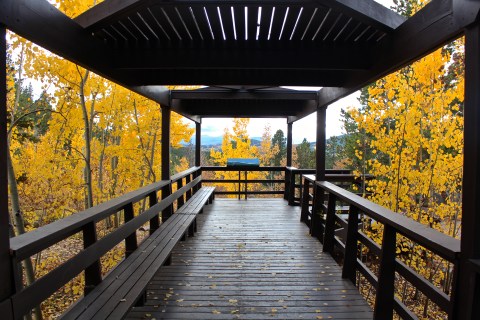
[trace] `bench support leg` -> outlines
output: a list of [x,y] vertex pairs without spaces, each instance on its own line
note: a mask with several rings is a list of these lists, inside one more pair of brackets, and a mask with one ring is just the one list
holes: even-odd
[[186,233],[184,233],[181,238],[180,241],[183,241],[181,242],[186,241]]
[[195,227],[195,219],[189,227],[188,236],[190,237],[194,237]]
[[164,266],[170,266],[172,263],[172,255],[170,254],[167,258],[164,263]]
[[144,291],[136,302],[135,305],[135,307],[141,307],[145,305],[147,298],[146,292]]

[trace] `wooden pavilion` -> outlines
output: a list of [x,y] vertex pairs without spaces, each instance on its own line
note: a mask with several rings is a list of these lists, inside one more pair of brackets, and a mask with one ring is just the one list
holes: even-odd
[[[99,287],[106,286],[99,273],[99,258],[108,248],[125,239],[128,257],[138,255],[137,244],[132,237],[139,226],[150,220],[152,237],[161,241],[196,233],[195,215],[186,206],[201,189],[200,137],[201,119],[207,117],[282,117],[288,122],[287,167],[274,169],[286,172],[285,196],[294,189],[291,182],[292,123],[317,111],[316,177],[305,177],[305,184],[315,190],[310,226],[313,234],[323,241],[323,251],[332,252],[334,247],[340,247],[344,255],[342,277],[355,282],[355,273],[360,272],[378,288],[373,316],[377,319],[391,319],[394,309],[402,318],[415,319],[414,315],[394,297],[394,273],[400,273],[448,314],[450,319],[480,319],[480,152],[480,0],[433,0],[409,20],[371,0],[107,0],[71,20],[46,0],[0,0],[0,50],[6,52],[6,29],[10,30],[44,48],[161,104],[162,124],[162,181],[26,235],[9,239],[6,124],[6,55],[1,59],[0,96],[3,106],[0,111],[0,313],[4,319],[18,319],[79,273],[85,271],[87,301],[95,299]],[[337,100],[410,63],[461,36],[465,36],[464,168],[461,242],[441,235],[345,191],[327,182],[329,173],[325,169],[325,124],[327,107]],[[405,236],[452,263],[456,269],[451,295],[447,295],[395,260],[395,241],[397,233]],[[22,260],[77,232],[83,232],[85,250],[27,288],[21,288],[17,267]],[[169,176],[170,114],[172,110],[196,122],[196,167],[180,175]],[[382,246],[369,245],[380,257],[379,275],[372,274],[356,257],[358,241],[368,242],[357,229],[358,212],[363,212],[385,225]],[[94,223],[120,210],[126,211],[124,228],[98,241]],[[350,205],[347,236],[342,247],[335,235],[335,202],[340,200]],[[151,206],[144,217],[133,215],[133,202],[149,197]],[[192,91],[168,90],[163,86],[171,83],[181,85],[207,85],[211,87]],[[280,86],[320,86],[320,91],[297,91],[280,88]],[[303,201],[302,218],[306,219],[309,201],[306,187]],[[157,267],[168,262],[170,251],[158,254],[163,258]],[[211,194],[206,194],[202,205],[211,201]],[[172,215],[174,200],[180,212]],[[171,187],[175,182],[179,190],[171,194]],[[323,193],[328,194],[328,206],[323,201]],[[321,212],[327,217],[320,221],[317,212]],[[78,318],[95,317],[79,313]],[[107,318],[101,312],[96,318]],[[74,318],[70,312],[65,318]]]

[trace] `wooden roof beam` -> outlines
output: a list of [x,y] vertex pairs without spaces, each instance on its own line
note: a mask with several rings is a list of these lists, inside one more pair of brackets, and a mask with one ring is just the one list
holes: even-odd
[[315,1],[324,5],[338,10],[368,25],[374,26],[374,27],[386,32],[390,32],[398,27],[406,21],[406,18],[380,4],[372,0],[317,0]]
[[319,92],[319,106],[326,106],[403,67],[410,64],[456,38],[462,35],[465,27],[475,22],[480,11],[480,2],[465,0],[433,0],[394,31],[390,45],[379,50],[377,54],[377,63],[371,70],[363,72],[352,78],[342,87],[323,88]]

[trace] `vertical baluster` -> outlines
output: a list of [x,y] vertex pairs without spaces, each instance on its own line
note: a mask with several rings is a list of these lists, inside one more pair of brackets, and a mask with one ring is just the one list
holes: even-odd
[[304,188],[302,200],[301,205],[301,212],[300,221],[306,223],[308,222],[308,218],[310,199],[310,181],[306,179],[304,179],[304,183],[303,188]]
[[[168,219],[173,213],[173,206],[171,205],[162,211],[162,223],[168,220]],[[171,183],[168,184],[168,185],[162,188],[162,199],[164,199],[168,197],[168,196],[172,194],[172,190]]]
[[296,191],[295,184],[295,175],[294,171],[291,171],[290,176],[290,183],[288,200],[288,204],[292,207],[295,203],[295,189]]
[[248,196],[247,191],[248,193],[248,188],[247,184],[248,184],[247,176],[248,172],[246,171],[244,172],[245,184],[245,200],[247,200]]
[[284,199],[287,200],[289,199],[289,195],[290,181],[290,171],[287,169],[285,169],[284,174]]
[[374,313],[374,319],[392,319],[393,315],[394,297],[395,267],[396,243],[396,231],[392,226],[384,225],[382,245],[382,249],[380,257],[380,264],[378,281],[377,290]]
[[[151,235],[152,234],[159,228],[160,224],[159,217],[157,213],[149,222],[150,226],[149,234]],[[155,191],[149,194],[149,206],[152,207],[158,203],[157,194],[157,192]]]
[[[136,250],[138,246],[137,243],[137,234],[135,230],[133,233],[125,238],[125,253],[126,257],[127,257]],[[125,223],[126,223],[134,218],[134,214],[133,203],[129,203],[124,209],[124,217]]]
[[330,193],[328,199],[327,213],[326,217],[325,230],[324,236],[323,251],[326,252],[333,253],[334,246],[335,226],[336,203],[337,199],[336,195]]
[[[177,203],[177,209],[184,205],[184,196],[183,194],[178,198]],[[183,187],[183,178],[177,181],[177,190],[178,190]]]
[[345,252],[344,263],[342,273],[342,278],[347,278],[351,280],[355,285],[356,281],[356,266],[357,254],[358,246],[357,248],[358,236],[358,208],[350,204],[347,232],[347,236],[345,248]]
[[316,237],[320,240],[323,240],[323,237],[321,237],[321,225],[320,210],[324,210],[322,209],[324,198],[324,194],[323,190],[315,183],[313,183],[313,188],[314,198],[312,207],[311,220],[311,224],[310,228],[312,236]]
[[[186,199],[187,201],[191,198],[192,194],[191,188],[190,190],[189,188],[186,192]],[[186,185],[187,185],[192,181],[191,176],[190,174],[186,176]]]
[[[97,260],[85,269],[85,281],[84,294],[86,295],[91,291],[102,281],[101,272],[101,267],[100,260]],[[97,237],[96,228],[95,222],[90,222],[84,226],[83,231],[83,235],[84,249],[92,245],[97,241]]]

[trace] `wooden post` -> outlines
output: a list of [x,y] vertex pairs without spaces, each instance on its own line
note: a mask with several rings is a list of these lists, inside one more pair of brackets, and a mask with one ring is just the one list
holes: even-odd
[[[158,229],[160,224],[158,215],[155,215],[150,221],[149,223],[150,227],[149,234],[151,235]],[[149,206],[152,207],[158,203],[157,194],[156,190],[149,195]]]
[[[286,167],[291,167],[292,165],[293,142],[292,137],[292,131],[293,123],[291,123],[293,122],[287,123],[287,140],[286,161]],[[284,188],[284,200],[288,200],[290,196],[289,191],[290,193],[290,175],[291,171],[286,170],[284,175],[285,179]],[[290,202],[289,203],[289,205],[293,205]]]
[[316,181],[325,181],[325,160],[326,138],[326,107],[321,108],[317,108],[317,114],[316,149]]
[[[380,257],[380,263],[378,281],[374,311],[374,319],[378,320],[385,319],[392,319],[393,317],[394,296],[395,282],[395,266],[396,244],[396,230],[392,227],[388,225],[384,225],[382,245],[382,249]],[[350,227],[350,220],[349,225]]]
[[[136,250],[138,246],[137,239],[137,235],[136,231],[130,235],[125,238],[125,254],[127,258],[130,255]],[[126,224],[130,220],[134,219],[134,212],[133,203],[129,203],[124,209],[124,220]]]
[[342,273],[342,278],[349,278],[355,285],[356,279],[356,268],[357,252],[358,248],[357,244],[358,238],[358,208],[354,206],[350,206],[348,221],[347,232],[347,238],[345,242],[345,252],[344,263]]
[[306,223],[308,222],[308,218],[310,207],[310,182],[306,179],[304,179],[303,190],[302,196],[301,199],[301,210],[300,221]]
[[[170,180],[170,131],[171,115],[171,111],[169,107],[163,106],[161,107],[162,117],[162,136],[161,153],[162,157],[161,162],[161,174],[162,180]],[[170,206],[162,211],[162,222],[166,221],[173,213],[173,208],[174,207]],[[171,183],[162,189],[162,199],[164,199],[170,195],[172,191]]]
[[291,122],[287,124],[287,153],[286,157],[287,157],[286,165],[287,167],[291,167],[292,166],[292,162],[293,144],[292,131],[293,123]]
[[[101,272],[101,263],[99,259],[91,265],[86,268],[84,272],[85,276],[85,280],[84,293],[86,295],[90,292],[102,281]],[[95,222],[92,222],[84,226],[83,232],[83,236],[84,248],[86,248],[92,245],[97,241],[97,237],[96,228]]]
[[462,193],[463,197],[462,201],[461,258],[457,272],[458,278],[453,291],[454,313],[450,318],[463,319],[480,319],[480,275],[477,275],[469,263],[469,259],[480,259],[480,168],[478,164],[480,160],[480,62],[480,25],[478,24],[465,30],[465,87],[464,110],[464,168]]
[[0,60],[0,284],[0,302],[4,301],[14,293],[13,276],[12,263],[10,255],[10,245],[9,236],[10,232],[9,219],[8,196],[7,154],[8,150],[7,139],[7,110],[6,73],[6,30],[4,26],[0,25],[0,52],[2,52],[2,56]]
[[201,122],[196,122],[196,126],[195,145],[195,166],[197,166],[197,167],[201,166]]
[[330,193],[328,197],[328,202],[326,219],[324,237],[323,247],[323,251],[326,252],[333,253],[334,246],[335,232],[335,226],[336,202],[337,198],[334,194]]

